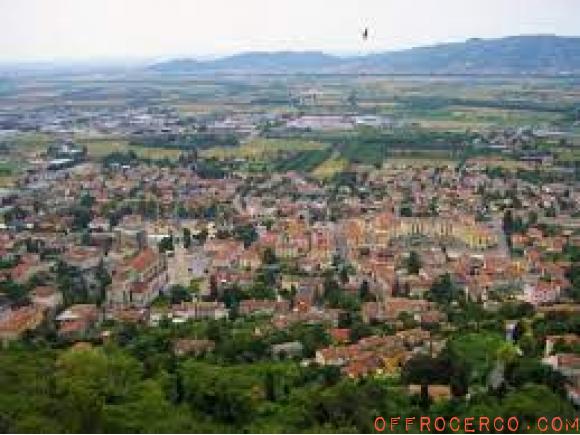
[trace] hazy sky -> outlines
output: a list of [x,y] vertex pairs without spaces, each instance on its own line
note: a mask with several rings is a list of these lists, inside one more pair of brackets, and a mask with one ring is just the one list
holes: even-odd
[[[396,49],[439,42],[457,41],[473,37],[494,37],[517,34],[544,33],[579,36],[580,32],[580,0],[56,0],[0,0],[0,61],[19,60],[88,59],[118,57],[156,57],[220,55],[247,50],[320,50],[336,53],[356,53]],[[366,25],[370,30],[369,41],[363,42],[359,34]]]

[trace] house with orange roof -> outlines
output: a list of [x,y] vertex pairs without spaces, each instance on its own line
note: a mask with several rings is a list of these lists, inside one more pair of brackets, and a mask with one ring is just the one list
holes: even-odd
[[348,328],[331,328],[329,331],[333,343],[338,344],[345,344],[349,342],[350,342],[350,338],[351,330]]
[[9,271],[10,278],[15,282],[19,284],[24,284],[31,278],[38,273],[43,272],[49,272],[51,264],[50,263],[41,261],[38,255],[32,254],[27,254],[21,258],[20,262]]
[[447,321],[447,315],[443,312],[436,309],[430,309],[430,310],[418,313],[414,315],[415,321],[419,322],[422,326],[426,326],[437,325]]
[[77,304],[69,307],[56,317],[56,321],[58,325],[58,335],[62,338],[76,341],[85,339],[94,333],[101,319],[101,315],[99,310],[96,305],[90,304]]
[[402,338],[395,336],[370,336],[362,339],[355,343],[341,346],[333,346],[317,350],[315,357],[315,361],[321,365],[329,365],[340,366],[343,374],[353,378],[357,378],[375,373],[379,374],[392,373],[397,371],[409,352],[406,349]]
[[114,320],[118,322],[130,324],[145,324],[148,319],[148,313],[147,309],[143,308],[134,308],[130,307],[126,308],[121,307],[112,309],[107,312],[106,317],[108,319]]
[[29,305],[8,311],[0,320],[0,340],[5,343],[20,338],[25,332],[37,329],[41,324],[45,317],[45,309],[42,307],[33,305]]

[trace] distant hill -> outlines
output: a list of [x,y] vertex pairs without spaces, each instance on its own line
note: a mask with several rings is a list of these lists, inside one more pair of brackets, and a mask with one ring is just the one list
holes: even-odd
[[320,52],[248,52],[209,61],[202,62],[190,59],[179,59],[153,65],[151,69],[158,71],[173,72],[211,72],[220,71],[224,72],[247,71],[288,72],[311,71],[321,68],[325,69],[329,68],[338,67],[343,63],[343,59]]
[[375,68],[386,72],[449,73],[514,74],[531,73],[552,74],[580,72],[580,38],[568,38],[553,36],[516,36],[499,39],[484,40],[480,39],[471,39],[465,42],[422,47],[396,52],[366,56],[362,63],[366,66]]
[[249,52],[209,61],[199,61],[191,59],[179,59],[151,65],[150,70],[162,72],[189,73],[226,73],[233,72],[292,73],[333,72],[356,73],[434,74],[580,74],[580,37],[563,37],[548,35],[527,35],[507,37],[498,39],[472,39],[459,43],[450,43],[354,57],[338,57],[319,52]]

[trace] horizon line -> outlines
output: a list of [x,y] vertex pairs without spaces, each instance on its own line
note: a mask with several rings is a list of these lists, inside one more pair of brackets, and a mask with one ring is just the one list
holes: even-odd
[[522,37],[551,37],[565,39],[580,39],[580,34],[572,35],[549,33],[525,33],[523,34],[511,34],[494,37],[472,37],[415,45],[411,45],[407,47],[388,49],[375,49],[366,51],[356,50],[332,50],[318,48],[306,49],[273,49],[263,50],[255,48],[249,48],[245,50],[225,51],[221,53],[216,52],[203,54],[199,53],[182,53],[151,55],[128,55],[124,56],[116,55],[111,56],[75,57],[56,57],[0,60],[0,67],[19,66],[23,67],[30,66],[55,66],[62,65],[87,66],[93,64],[99,64],[105,66],[122,65],[129,66],[137,64],[155,63],[182,60],[208,62],[245,54],[270,54],[293,53],[318,53],[339,58],[358,57],[380,54],[393,53],[422,48],[427,48],[445,45],[466,43],[473,40],[488,41]]

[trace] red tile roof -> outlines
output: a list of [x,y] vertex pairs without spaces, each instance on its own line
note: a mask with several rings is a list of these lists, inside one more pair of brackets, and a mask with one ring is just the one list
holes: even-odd
[[34,306],[25,306],[12,311],[0,322],[0,332],[3,332],[20,334],[27,330],[35,329],[42,321],[44,312],[42,308]]
[[157,259],[157,254],[150,248],[146,248],[128,262],[128,267],[132,268],[138,272],[143,272],[149,268]]
[[350,329],[346,328],[333,328],[330,330],[330,334],[333,340],[343,343],[350,341]]

